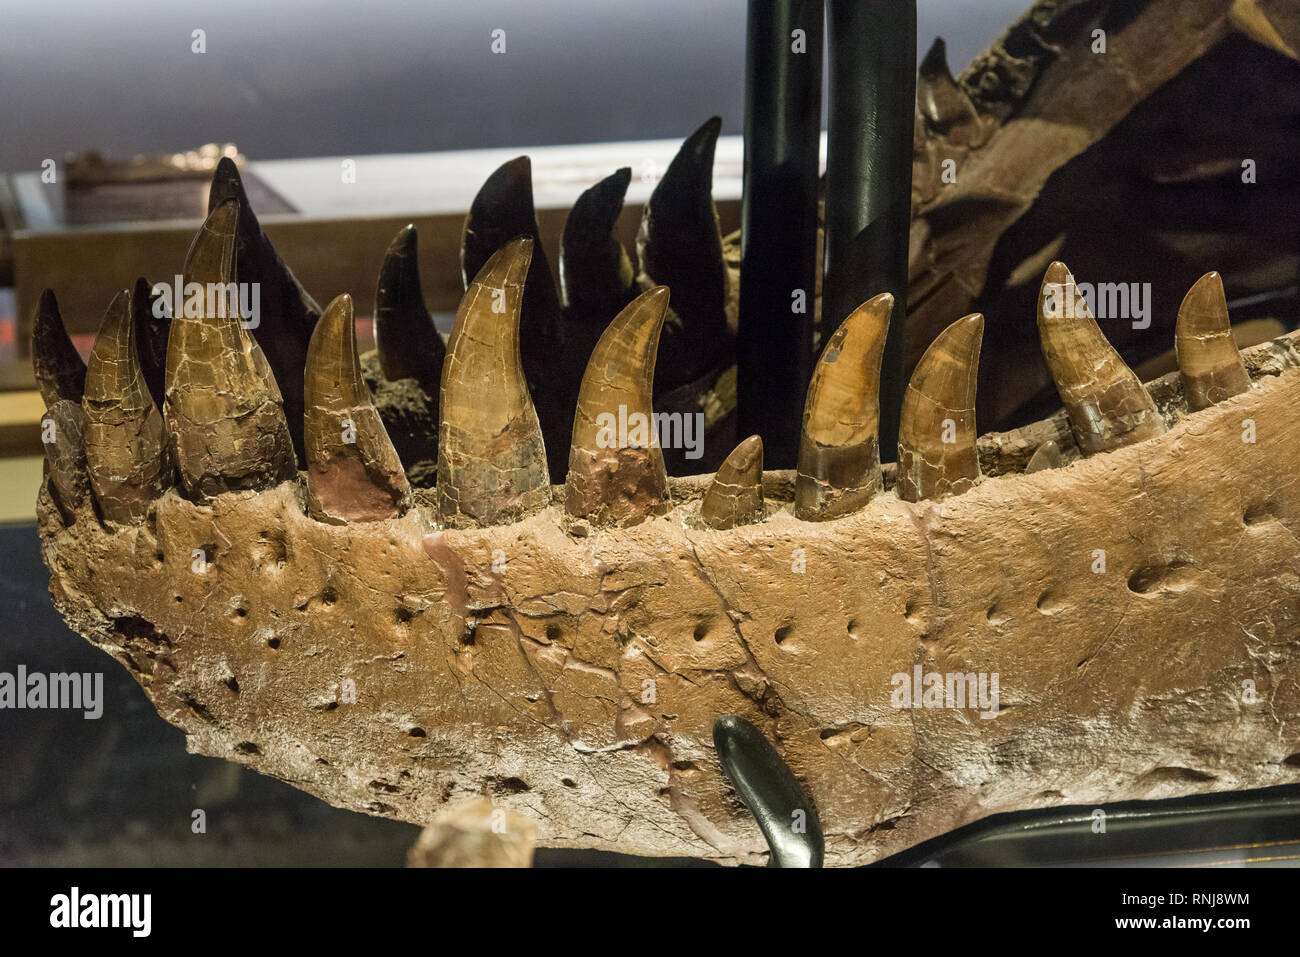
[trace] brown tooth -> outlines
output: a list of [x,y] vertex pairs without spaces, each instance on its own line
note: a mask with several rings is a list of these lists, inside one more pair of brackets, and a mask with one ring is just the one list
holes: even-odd
[[414,377],[430,394],[436,390],[447,350],[423,301],[418,264],[418,237],[414,225],[407,225],[396,236],[385,253],[377,286],[374,333],[379,362],[384,377],[390,381]]
[[[264,489],[296,476],[296,463],[280,392],[262,350],[241,323],[236,302],[197,316],[185,316],[185,302],[174,308],[167,350],[165,415],[184,488],[189,496],[199,501],[227,491]],[[235,283],[234,248],[239,206],[230,199],[212,211],[189,249],[183,273],[186,289],[191,283],[227,285]]]
[[1188,406],[1191,411],[1203,409],[1250,389],[1250,379],[1238,350],[1232,338],[1225,295],[1219,273],[1211,271],[1200,278],[1187,293],[1180,306],[1176,323],[1175,345],[1181,377]]
[[727,529],[760,521],[764,518],[764,502],[762,481],[763,463],[763,444],[760,436],[752,435],[737,445],[718,470],[703,499],[700,510],[700,519],[713,529]]
[[[134,320],[137,352],[147,386],[157,408],[163,409],[165,400],[165,373],[167,342],[170,325],[170,315],[155,315],[155,306],[160,297],[152,294],[150,285],[144,277],[138,277],[132,291],[132,300],[131,304]],[[160,306],[158,312],[164,312]]]
[[1040,444],[1031,457],[1025,469],[1026,474],[1058,468],[1064,465],[1065,461],[1057,443],[1053,440],[1049,440]]
[[917,105],[930,127],[956,146],[977,146],[982,142],[984,131],[979,115],[968,94],[953,78],[946,59],[946,45],[942,37],[937,37],[919,66],[917,86]]
[[1067,267],[1058,261],[1048,266],[1038,301],[1038,323],[1042,350],[1068,416],[1078,446],[1085,456],[1136,443],[1163,434],[1166,428],[1156,406],[1142,384],[1101,332]]
[[45,289],[40,296],[33,324],[32,339],[32,354],[35,377],[46,406],[50,408],[56,401],[63,400],[79,403],[84,392],[86,365],[68,335],[52,289]]
[[74,522],[76,513],[85,502],[90,490],[84,435],[85,416],[81,403],[60,399],[51,404],[41,422],[42,438],[52,495],[66,523]]
[[567,514],[600,525],[629,526],[667,511],[669,505],[665,465],[654,424],[652,396],[657,347],[669,300],[669,288],[659,285],[638,296],[617,315],[596,344],[581,384],[574,423],[565,493]]
[[122,290],[114,299],[98,332],[88,365],[83,406],[85,418],[84,437],[90,482],[105,520],[122,524],[134,524],[143,520],[152,502],[164,492],[171,479],[162,418],[150,397],[136,351],[134,321],[129,290]]
[[318,322],[309,346],[305,377],[305,443],[309,508],[315,517],[331,523],[361,522],[398,517],[411,491],[399,459],[362,378],[355,335],[353,301],[346,293],[331,302]]
[[520,321],[525,285],[533,250],[533,240],[523,237],[510,241],[488,259],[469,286],[458,309],[441,378],[440,419],[438,450],[437,497],[442,520],[448,526],[484,526],[514,522],[546,506],[551,498],[543,437],[520,360]]
[[980,476],[976,447],[975,398],[984,319],[978,312],[955,321],[935,338],[916,366],[904,396],[901,410],[898,455],[898,496],[907,501],[938,498],[967,491]]
[[828,340],[815,367],[806,397],[796,479],[794,512],[797,518],[810,521],[828,520],[854,512],[864,506],[882,487],[878,440],[880,367],[894,299],[886,292],[872,298],[854,310]]

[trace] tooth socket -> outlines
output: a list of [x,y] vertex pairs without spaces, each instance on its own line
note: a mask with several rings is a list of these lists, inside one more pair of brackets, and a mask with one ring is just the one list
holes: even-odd
[[[84,435],[85,418],[81,403],[57,399],[47,410],[40,425],[44,434],[48,434],[51,440],[43,445],[52,497],[65,521],[70,523],[79,509],[84,505],[91,491],[90,487]],[[52,427],[52,434],[45,431]]]
[[36,382],[47,408],[60,400],[79,403],[83,396],[87,365],[80,357],[67,332],[53,292],[46,288],[40,297],[33,322],[31,351]]
[[733,450],[718,470],[703,498],[700,509],[700,519],[706,526],[721,530],[758,522],[764,518],[764,499],[762,482],[763,460],[763,447],[761,439],[756,434],[744,440]]
[[851,514],[866,506],[883,488],[877,435],[873,435],[864,441],[851,446],[827,447],[810,438],[805,430],[799,452],[795,490],[794,513],[797,518],[807,521],[825,521]]
[[1251,381],[1232,336],[1226,302],[1221,280],[1217,273],[1211,272],[1202,277],[1188,292],[1179,309],[1175,339],[1176,352],[1187,404],[1191,411],[1201,410],[1250,389]]

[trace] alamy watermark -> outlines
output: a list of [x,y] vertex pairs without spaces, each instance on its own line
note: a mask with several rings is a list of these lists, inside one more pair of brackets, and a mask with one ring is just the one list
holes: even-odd
[[245,329],[257,329],[260,324],[260,283],[214,283],[184,282],[184,276],[176,274],[173,283],[155,283],[150,290],[156,298],[151,309],[155,318],[182,316],[191,317],[213,316],[222,318],[238,317]]
[[894,686],[890,704],[897,709],[979,709],[981,719],[994,719],[999,711],[999,673],[925,672],[921,664],[916,664],[911,675],[899,672],[893,675],[891,681]]
[[24,710],[55,709],[82,710],[84,719],[93,720],[100,718],[103,712],[103,673],[56,673],[28,672],[26,665],[19,665],[14,673],[0,671],[0,709]]
[[1042,289],[1044,314],[1051,318],[1074,317],[1077,299],[1081,297],[1095,319],[1129,319],[1134,330],[1145,330],[1151,326],[1151,283],[1126,283],[1067,283],[1045,283]]
[[685,450],[684,458],[692,460],[702,458],[705,426],[703,413],[657,412],[648,414],[637,411],[629,412],[626,406],[621,404],[616,412],[601,412],[596,417],[597,434],[596,439],[597,446],[603,449],[626,448],[681,448]]

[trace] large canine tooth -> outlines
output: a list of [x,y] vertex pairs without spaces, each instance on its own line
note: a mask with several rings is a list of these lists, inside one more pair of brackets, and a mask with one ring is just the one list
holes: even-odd
[[719,468],[702,501],[699,518],[706,524],[714,529],[725,529],[761,521],[764,516],[764,502],[762,482],[763,462],[763,444],[760,436],[752,435],[738,444]]
[[575,417],[566,484],[566,511],[597,525],[631,525],[668,510],[667,475],[652,413],[652,394],[657,347],[669,300],[669,288],[660,285],[643,293],[616,316],[595,346],[582,382]]
[[829,339],[815,367],[806,398],[796,481],[794,511],[797,518],[813,521],[827,520],[848,514],[864,506],[882,487],[878,440],[880,367],[894,299],[886,292],[872,298],[852,312]]
[[634,297],[635,270],[626,250],[617,235],[616,228],[631,176],[631,168],[624,167],[584,191],[573,206],[566,221],[561,241],[559,264],[564,307],[582,318],[603,325]]
[[520,361],[520,316],[525,294],[525,281],[534,247],[533,240],[523,237],[510,241],[487,261],[469,286],[458,310],[441,379],[440,420],[438,450],[437,497],[443,522],[452,526],[492,525],[515,521],[548,505],[550,494],[543,437]]
[[149,394],[136,351],[134,319],[130,292],[124,289],[113,299],[98,334],[88,364],[83,406],[85,417],[84,439],[90,481],[105,520],[130,525],[142,521],[152,501],[162,494],[170,480],[163,421]]
[[726,298],[728,282],[717,216],[711,196],[715,148],[722,121],[714,116],[686,139],[645,206],[637,241],[640,268],[651,283],[666,285],[673,289],[673,305],[660,349],[666,372],[671,378],[664,386],[693,381],[711,368],[727,340]]
[[185,491],[198,501],[227,491],[246,489],[260,490],[295,476],[296,464],[279,388],[262,350],[241,324],[236,304],[216,294],[220,287],[230,288],[235,280],[234,252],[239,205],[233,200],[220,205],[209,216],[190,248],[184,270],[184,284],[198,283],[213,299],[214,310],[204,306],[199,316],[189,315],[184,307],[174,310],[167,350],[165,415]]
[[1190,289],[1180,305],[1176,324],[1175,345],[1182,382],[1189,409],[1196,412],[1250,389],[1250,379],[1238,350],[1232,338],[1225,295],[1219,274],[1212,271],[1201,277]]
[[1142,384],[1101,332],[1084,298],[1077,291],[1073,277],[1063,263],[1054,262],[1047,268],[1038,303],[1038,323],[1042,349],[1080,449],[1085,456],[1139,442],[1164,433],[1165,426],[1156,406]]
[[296,454],[300,459],[303,454],[303,378],[308,344],[321,311],[315,300],[300,284],[275,250],[262,228],[248,200],[236,164],[226,156],[217,165],[210,188],[208,211],[210,215],[222,204],[232,199],[238,203],[239,214],[236,237],[236,256],[240,281],[258,292],[258,324],[250,328],[281,390],[282,402]]
[[362,378],[356,342],[352,298],[344,293],[330,303],[317,325],[309,347],[305,380],[307,480],[309,506],[314,516],[335,523],[370,521],[398,516],[411,491],[399,459]]
[[908,501],[938,498],[967,491],[980,476],[976,447],[975,406],[979,356],[985,318],[977,313],[955,321],[937,336],[919,361],[904,396],[901,410],[898,455],[898,495]]
[[46,288],[40,296],[33,324],[31,348],[35,377],[47,409],[60,400],[80,403],[84,392],[87,367],[69,337],[52,290]]
[[978,145],[984,135],[980,117],[970,97],[954,79],[950,71],[946,57],[946,45],[944,39],[938,36],[918,67],[917,97],[918,107],[931,127],[955,145],[969,146]]
[[73,522],[77,510],[85,503],[90,490],[84,435],[85,416],[81,403],[59,398],[51,404],[41,422],[43,445],[52,495],[65,522]]
[[391,381],[414,377],[431,395],[436,392],[446,354],[445,346],[425,306],[419,276],[417,231],[413,225],[406,225],[396,236],[386,251],[380,272],[376,295],[374,333],[380,366],[385,378]]
[[155,305],[160,297],[152,294],[150,285],[144,277],[138,277],[131,293],[131,306],[135,328],[136,349],[145,381],[156,407],[161,410],[164,406],[165,396],[165,374],[167,343],[171,319],[169,315],[155,315]]

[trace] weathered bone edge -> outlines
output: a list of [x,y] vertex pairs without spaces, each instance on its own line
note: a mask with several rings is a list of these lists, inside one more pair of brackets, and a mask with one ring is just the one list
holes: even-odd
[[[759,832],[721,773],[710,739],[714,718],[732,712],[754,722],[775,742],[822,816],[828,864],[862,864],[996,811],[1258,787],[1300,779],[1300,729],[1285,717],[1300,712],[1300,508],[1299,333],[1243,353],[1254,388],[1187,417],[1176,373],[1150,387],[1170,431],[1147,441],[1081,460],[1061,417],[979,442],[985,480],[960,496],[909,505],[888,489],[855,515],[811,524],[791,515],[792,473],[764,475],[769,517],[762,523],[713,532],[693,520],[709,476],[672,481],[673,510],[632,528],[567,535],[558,487],[548,508],[512,525],[436,532],[429,500],[397,519],[339,527],[306,516],[301,483],[219,495],[201,506],[169,490],[140,525],[110,533],[85,503],[66,527],[46,488],[37,506],[54,602],[75,629],[128,667],[165,718],[186,730],[191,751],[238,760],[340,806],[426,825],[445,803],[480,793],[538,823],[540,844],[759,863],[767,853]],[[998,672],[1002,713],[988,721],[972,710],[891,708],[894,675],[927,672]],[[1008,476],[1050,437],[1072,464],[1029,475]],[[194,548],[208,553],[206,574],[191,570]],[[1256,443],[1242,443],[1243,419],[1254,420]],[[1243,703],[1244,681],[1255,682],[1255,703]],[[1107,571],[1091,572],[1100,548]]]

